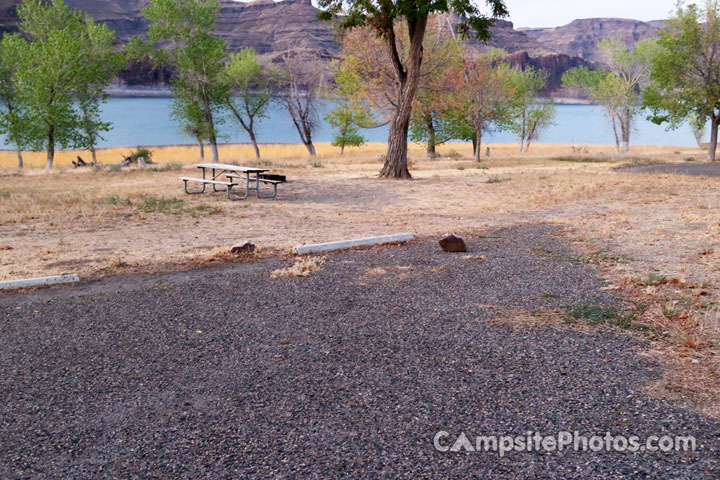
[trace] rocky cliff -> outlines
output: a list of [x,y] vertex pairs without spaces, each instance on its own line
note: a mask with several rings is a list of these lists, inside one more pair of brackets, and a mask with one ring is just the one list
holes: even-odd
[[[570,68],[589,65],[600,60],[596,47],[599,40],[609,36],[619,36],[630,44],[654,36],[662,26],[662,22],[644,22],[620,19],[589,19],[575,21],[563,27],[544,29],[514,29],[512,22],[498,21],[492,29],[493,37],[487,45],[472,39],[468,42],[470,47],[486,52],[490,47],[502,48],[510,53],[513,64],[523,67],[530,65],[548,70],[549,78],[547,94],[553,94],[559,89],[562,74]],[[307,0],[286,0],[278,2],[271,0],[258,0],[246,3],[229,0],[221,0],[221,11],[217,24],[217,34],[225,38],[231,50],[236,51],[243,47],[254,47],[261,56],[272,58],[290,50],[296,50],[327,60],[336,56],[341,49],[331,25],[317,19],[318,10]],[[98,21],[108,24],[115,31],[120,42],[125,42],[133,36],[146,36],[148,25],[141,15],[141,9],[150,0],[65,0],[71,7],[88,12]],[[128,66],[115,86],[167,84],[171,74],[168,70],[154,69],[145,62]],[[17,19],[15,8],[22,0],[5,0],[0,7],[0,32],[16,30]]]
[[655,37],[663,27],[663,21],[644,22],[635,20],[612,18],[594,18],[588,19],[576,20],[567,25],[554,28],[530,29],[521,29],[521,32],[541,43],[549,46],[559,52],[567,55],[579,57],[589,62],[602,62],[597,47],[598,42],[608,37],[619,37],[630,46],[640,41]]
[[532,67],[545,70],[548,74],[547,86],[542,93],[549,96],[557,93],[562,85],[562,76],[569,68],[588,66],[590,64],[581,58],[556,51],[552,46],[541,42],[521,31],[515,30],[513,24],[508,21],[498,21],[492,28],[492,38],[486,45],[477,40],[468,40],[468,45],[472,48],[484,52],[493,47],[502,49],[508,52],[510,63],[522,69]]
[[[230,49],[236,51],[243,47],[254,47],[260,56],[295,49],[311,49],[316,51],[318,56],[329,58],[337,54],[339,48],[330,25],[317,19],[317,9],[312,6],[310,0],[288,0],[277,3],[271,0],[257,0],[253,2],[238,2],[230,0],[221,0],[221,12],[217,21],[216,33],[226,40]],[[146,36],[148,24],[142,17],[141,10],[149,0],[66,0],[67,4],[74,8],[88,12],[99,22],[107,23],[116,33],[119,40],[124,43],[133,36]]]

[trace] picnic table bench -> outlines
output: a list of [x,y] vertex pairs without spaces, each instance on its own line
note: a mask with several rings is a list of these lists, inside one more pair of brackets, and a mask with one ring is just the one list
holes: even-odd
[[[254,190],[258,198],[267,199],[275,198],[277,194],[277,185],[285,181],[281,179],[263,178],[263,175],[270,170],[265,168],[248,167],[229,164],[215,163],[204,163],[194,165],[202,171],[202,178],[184,177],[179,177],[184,183],[184,189],[187,194],[196,194],[205,193],[206,185],[212,185],[214,193],[223,191],[222,189],[218,190],[217,186],[220,185],[225,187],[227,198],[232,201],[244,200],[248,198],[250,191]],[[242,184],[243,178],[245,181],[245,196],[233,198],[231,195],[232,188]],[[272,195],[260,195],[260,184],[266,184],[274,186]],[[202,189],[195,191],[188,190],[188,182],[197,182],[202,184]],[[222,177],[228,178],[226,180],[217,180]],[[207,173],[209,170],[209,177]]]

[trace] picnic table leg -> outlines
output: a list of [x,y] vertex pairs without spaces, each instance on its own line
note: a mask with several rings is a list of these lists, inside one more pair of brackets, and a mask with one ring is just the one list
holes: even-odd
[[246,189],[245,194],[243,197],[233,198],[231,196],[231,190],[234,185],[235,187],[235,184],[229,185],[228,184],[227,189],[226,191],[228,200],[233,201],[240,201],[245,200],[247,199],[249,195],[249,191],[247,188],[249,181],[246,184]]
[[[212,172],[212,179],[215,180],[217,176],[215,174],[215,170],[213,167]],[[216,192],[220,192],[223,190],[218,190],[215,184],[213,184],[213,191]],[[204,168],[203,171],[204,173]],[[220,176],[219,174],[218,176]]]
[[274,188],[273,194],[268,196],[262,196],[261,197],[259,187],[260,189],[260,183],[258,180],[257,187],[258,187],[257,194],[258,198],[263,199],[273,199],[276,197],[277,193],[277,184],[276,183],[272,184]]
[[[201,190],[197,191],[189,191],[188,188],[188,182],[187,180],[183,180],[184,184],[184,190],[186,194],[200,194],[205,193],[205,189],[206,185],[204,182],[202,186]],[[202,168],[202,175],[203,181],[205,178],[205,170],[206,169]]]

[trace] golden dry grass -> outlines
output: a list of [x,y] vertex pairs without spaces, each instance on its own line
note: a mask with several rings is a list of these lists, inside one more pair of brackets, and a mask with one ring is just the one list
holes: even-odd
[[292,265],[286,268],[275,270],[271,272],[271,278],[296,277],[305,277],[314,272],[319,271],[325,262],[326,258],[322,256],[309,256],[307,257],[297,257],[292,260]]
[[[688,153],[669,148],[634,149],[631,156],[612,157],[607,154],[596,155],[611,163],[575,163],[550,160],[570,151],[570,146],[537,145],[529,156],[515,153],[515,145],[492,145],[493,156],[479,165],[467,158],[447,157],[453,150],[469,156],[470,145],[448,145],[439,149],[444,158],[428,162],[417,145],[411,151],[414,182],[390,182],[376,179],[382,160],[378,158],[382,145],[370,145],[342,157],[322,153],[314,160],[293,155],[291,146],[283,146],[285,154],[264,162],[274,172],[286,174],[294,181],[280,187],[280,196],[274,201],[227,202],[222,194],[185,196],[178,176],[195,174],[191,165],[169,169],[166,163],[149,168],[95,169],[57,168],[51,172],[29,168],[21,173],[0,177],[0,249],[0,279],[75,271],[85,274],[109,268],[113,264],[145,265],[169,263],[207,256],[208,250],[249,237],[265,248],[287,249],[296,244],[407,230],[420,234],[436,234],[451,230],[470,231],[532,218],[562,223],[568,220],[598,237],[619,236],[631,226],[649,236],[660,224],[644,213],[648,204],[668,205],[667,199],[680,201],[681,217],[688,222],[708,222],[716,213],[712,207],[716,197],[707,196],[707,180],[672,176],[619,175],[609,167],[633,159],[679,160]],[[161,158],[189,161],[192,148],[168,147],[157,152],[181,152]],[[596,221],[601,199],[614,213]],[[162,203],[160,208],[145,208],[152,198]],[[700,242],[696,248],[711,248]]]
[[[358,148],[348,148],[343,156],[339,156],[339,148],[327,143],[316,143],[317,158],[311,160],[303,144],[264,144],[260,146],[263,162],[282,165],[286,164],[295,166],[315,161],[330,161],[334,164],[366,163],[370,159],[385,154],[386,143],[370,143]],[[543,144],[533,145],[530,152],[520,155],[516,144],[490,144],[491,156],[505,158],[511,156],[529,158],[569,155],[576,155],[591,158],[606,158],[614,156],[614,146],[587,146],[589,154],[575,154],[572,149],[573,145],[557,144]],[[154,146],[148,147],[153,153],[153,161],[157,163],[171,163],[190,164],[199,162],[199,149],[193,145],[176,145],[174,146]],[[249,144],[225,144],[219,146],[219,154],[222,161],[246,164],[256,162],[253,147]],[[659,155],[673,159],[682,159],[689,155],[695,155],[701,158],[696,149],[689,148],[633,146],[631,154],[655,157]],[[97,149],[98,162],[102,164],[118,163],[135,150],[134,146]],[[90,152],[78,150],[56,152],[54,167],[70,167],[78,155],[88,162],[91,157]],[[472,159],[472,146],[466,143],[451,143],[440,147],[439,152],[442,156],[456,152],[466,159]],[[46,152],[25,152],[23,156],[27,169],[45,167]],[[16,168],[17,163],[16,152],[0,149],[0,170]],[[424,146],[417,144],[409,144],[410,157],[418,159],[424,158]],[[208,147],[205,151],[207,160],[210,154]]]

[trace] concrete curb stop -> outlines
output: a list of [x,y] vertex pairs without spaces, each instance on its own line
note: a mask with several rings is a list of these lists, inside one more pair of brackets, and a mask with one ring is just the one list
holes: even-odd
[[312,253],[317,253],[341,250],[357,247],[371,246],[390,243],[403,243],[411,241],[415,239],[414,235],[406,232],[401,234],[397,234],[341,241],[315,244],[301,246],[297,246],[292,249],[292,254],[301,255]]
[[43,277],[0,282],[0,290],[5,290],[41,286],[45,286],[72,283],[76,283],[80,281],[78,275],[73,274]]

